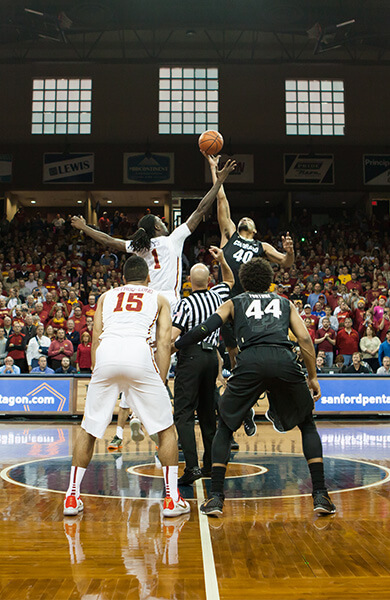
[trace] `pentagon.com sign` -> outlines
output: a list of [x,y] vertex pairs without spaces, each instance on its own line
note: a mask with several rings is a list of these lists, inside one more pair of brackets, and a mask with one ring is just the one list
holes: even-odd
[[70,401],[71,385],[72,379],[41,378],[39,377],[34,378],[10,377],[2,376],[0,383],[0,413],[19,412],[29,413],[34,412],[66,413],[70,411]]

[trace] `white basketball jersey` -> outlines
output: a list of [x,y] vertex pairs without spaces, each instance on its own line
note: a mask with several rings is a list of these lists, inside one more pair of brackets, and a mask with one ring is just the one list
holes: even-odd
[[151,338],[158,314],[158,292],[148,287],[137,285],[128,284],[117,288],[110,289],[105,295],[103,305],[103,331],[100,337],[101,341],[108,338],[118,338],[118,344],[127,343],[133,338],[141,338],[147,341]]
[[[151,246],[150,251],[134,252],[143,258],[148,264],[150,279],[150,287],[155,290],[161,292],[171,301],[173,296],[176,302],[180,299],[180,294],[182,274],[182,269],[181,256],[185,239],[192,233],[185,222],[178,227],[168,236],[161,236],[151,239]],[[131,239],[126,242],[126,252],[133,252]]]

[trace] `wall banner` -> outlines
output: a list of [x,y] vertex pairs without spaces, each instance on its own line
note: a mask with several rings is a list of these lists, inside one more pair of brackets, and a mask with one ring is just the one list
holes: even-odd
[[284,154],[284,184],[315,185],[334,185],[334,155],[328,154],[319,154],[312,156],[305,154]]
[[390,186],[390,155],[363,155],[363,180],[365,185],[382,186]]
[[2,375],[0,385],[0,413],[22,412],[27,414],[32,412],[45,413],[66,413],[70,411],[70,400],[71,386],[74,381],[70,378],[42,378],[38,376],[26,378],[22,376],[9,377]]
[[174,153],[151,153],[149,157],[144,153],[125,153],[123,156],[123,183],[142,184],[169,184],[174,183]]
[[[254,183],[254,162],[252,154],[235,154],[230,156],[222,153],[219,163],[219,169],[223,168],[228,159],[236,160],[237,165],[234,171],[229,176],[228,181],[234,183]],[[205,162],[205,182],[211,182],[211,175],[209,166],[207,162]]]
[[12,180],[12,155],[10,154],[0,154],[0,182],[11,182]]
[[55,184],[62,183],[66,184],[71,183],[94,183],[94,153],[45,153],[43,156],[43,182]]

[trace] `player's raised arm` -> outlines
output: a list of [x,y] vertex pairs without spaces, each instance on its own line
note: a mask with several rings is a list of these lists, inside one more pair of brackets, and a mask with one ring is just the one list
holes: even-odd
[[186,223],[191,232],[193,232],[206,214],[208,213],[217,195],[218,191],[230,172],[232,172],[236,165],[235,161],[228,160],[223,168],[219,171],[217,171],[217,180],[209,191],[200,202],[197,208],[188,219]]
[[100,337],[102,333],[103,329],[103,306],[105,295],[104,293],[98,300],[97,305],[96,311],[94,316],[93,331],[91,347],[91,367],[93,372],[95,366],[96,360],[96,350],[99,345],[100,341]]
[[159,369],[160,375],[164,384],[166,380],[170,363],[171,349],[171,338],[172,324],[169,301],[159,293],[158,300],[159,312],[156,325],[156,347],[155,360]]
[[214,246],[210,246],[209,250],[213,257],[217,260],[221,267],[222,283],[226,283],[231,289],[234,285],[235,281],[235,277],[226,260],[222,249]]
[[320,386],[317,378],[316,367],[316,356],[314,346],[309,333],[303,321],[295,307],[291,302],[290,305],[290,327],[293,333],[296,337],[301,350],[302,354],[308,373],[308,386],[312,392],[314,401],[317,401],[321,396]]
[[285,254],[278,251],[271,245],[265,242],[262,243],[264,251],[268,259],[269,260],[282,266],[288,268],[294,263],[295,257],[293,243],[292,239],[288,231],[285,236],[282,236],[282,243]]
[[[217,217],[221,235],[221,247],[223,247],[234,233],[237,228],[231,218],[230,206],[222,184],[217,194]],[[202,152],[209,164],[213,183],[217,182],[217,173],[220,155],[216,156],[208,155],[206,153]]]
[[118,239],[111,236],[103,232],[97,230],[87,225],[85,220],[83,217],[73,216],[71,220],[71,224],[74,228],[83,231],[87,235],[102,245],[111,247],[126,253],[126,244],[125,240]]

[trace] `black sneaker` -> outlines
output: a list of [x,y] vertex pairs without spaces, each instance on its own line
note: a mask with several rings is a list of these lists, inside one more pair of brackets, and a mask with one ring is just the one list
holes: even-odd
[[223,514],[224,494],[214,494],[208,499],[200,506],[200,513],[210,516],[218,516]]
[[190,469],[185,469],[184,473],[178,480],[178,485],[191,485],[197,480],[203,477],[202,470],[198,467],[194,467]]
[[275,430],[276,431],[280,433],[287,433],[284,429],[282,424],[279,419],[278,416],[269,409],[268,409],[265,414],[266,419],[270,421],[272,423]]
[[255,411],[253,407],[252,407],[245,417],[243,422],[244,426],[244,429],[247,436],[250,437],[254,436],[257,430],[257,428],[256,424],[254,420],[255,416]]
[[336,511],[336,506],[332,502],[326,490],[322,491],[313,492],[313,508],[316,513],[325,515],[330,514],[334,514]]
[[239,445],[237,441],[232,437],[231,442],[231,449],[234,450],[239,450]]

